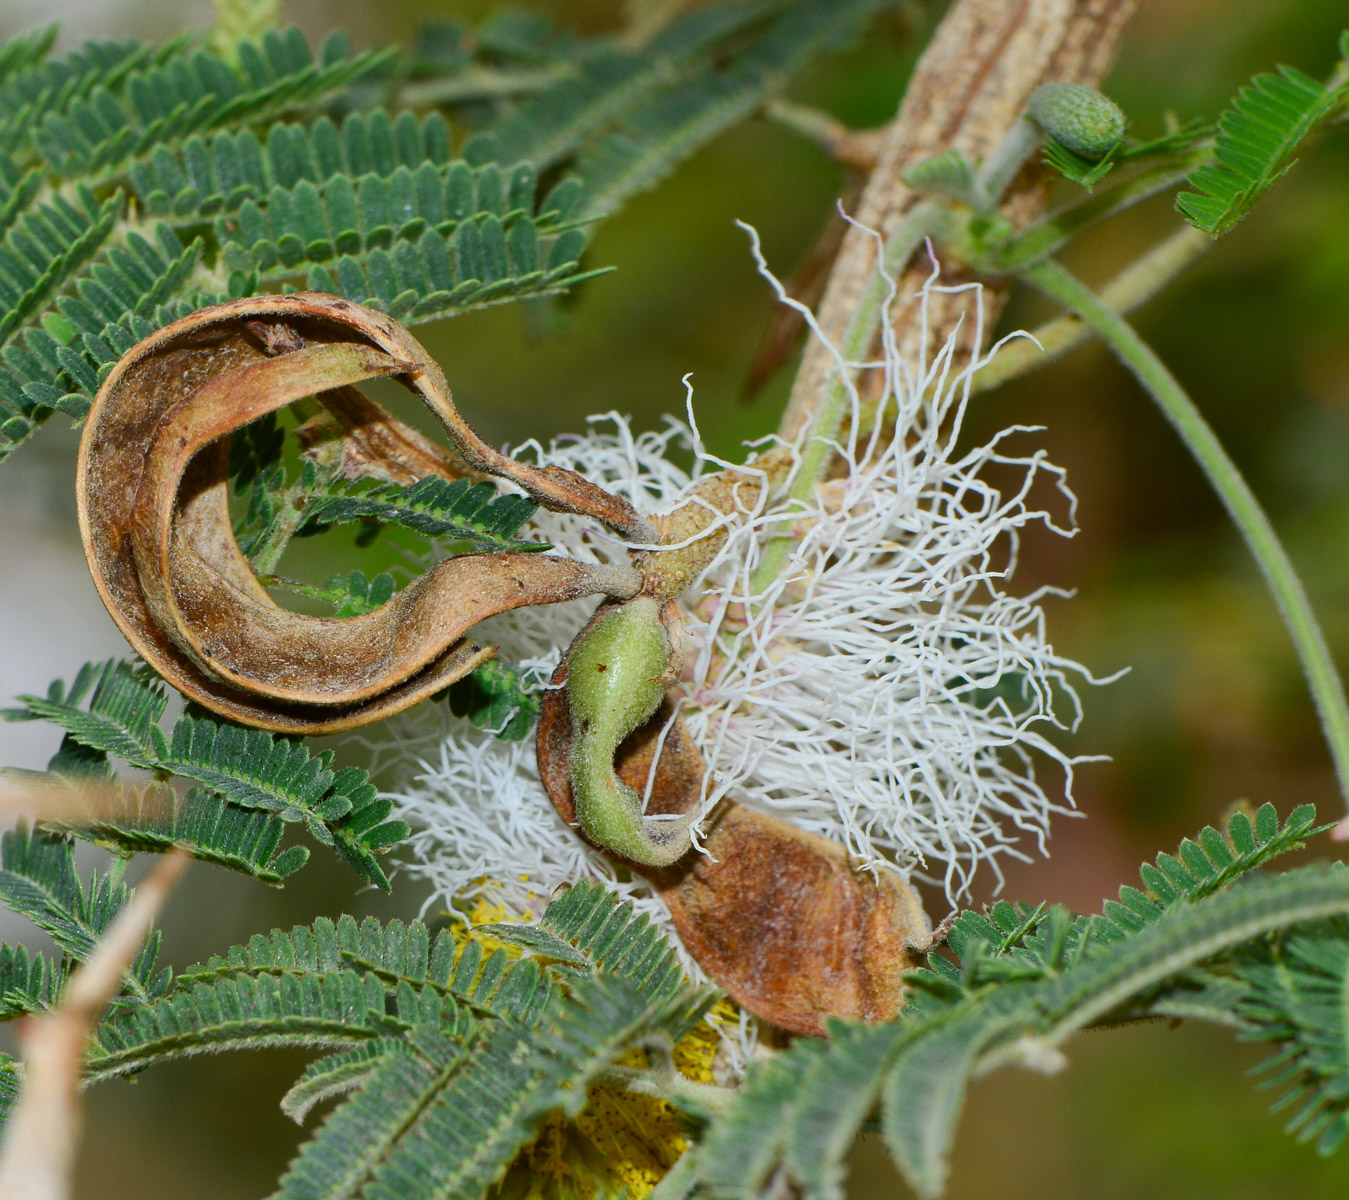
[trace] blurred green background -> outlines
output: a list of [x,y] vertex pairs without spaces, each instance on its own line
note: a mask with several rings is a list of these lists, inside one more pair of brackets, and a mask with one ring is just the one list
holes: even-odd
[[[1111,759],[1079,768],[1075,796],[1083,819],[1058,822],[1049,859],[1011,865],[1005,896],[1092,910],[1148,857],[1217,818],[1234,802],[1314,803],[1330,818],[1341,807],[1329,763],[1289,642],[1244,550],[1175,437],[1128,377],[1100,348],[1091,346],[978,402],[968,432],[975,439],[1012,423],[1045,425],[1039,438],[1079,496],[1076,539],[1028,538],[1018,586],[1075,588],[1075,598],[1048,604],[1054,644],[1101,675],[1132,668],[1120,681],[1085,694],[1085,718],[1070,747]],[[786,275],[811,245],[846,178],[820,151],[779,127],[757,119],[730,132],[598,230],[588,261],[617,266],[539,322],[519,306],[490,310],[418,331],[445,368],[461,406],[491,440],[519,440],[575,429],[586,414],[618,408],[644,428],[683,406],[682,376],[691,371],[702,432],[720,453],[772,428],[791,378],[784,369],[752,403],[742,399],[744,375],[773,309],[733,218],[758,226],[770,264]],[[1204,261],[1135,318],[1195,397],[1262,499],[1300,569],[1338,660],[1349,667],[1349,138],[1341,125]],[[1217,1030],[1155,1026],[1084,1037],[1069,1047],[1070,1069],[1051,1079],[1007,1071],[976,1084],[958,1138],[952,1200],[1139,1196],[1237,1200],[1343,1196],[1349,1188],[1349,1150],[1326,1162],[1287,1138],[1246,1073],[1263,1053]],[[302,1135],[275,1108],[302,1061],[278,1055],[217,1057],[163,1067],[136,1083],[91,1092],[79,1196],[107,1198],[187,1195],[228,1200],[267,1194]],[[1345,15],[1343,0],[1175,1],[1148,5],[1134,20],[1108,87],[1144,137],[1159,131],[1163,110],[1211,118],[1251,74],[1284,61],[1324,77]],[[351,877],[319,856],[282,895],[197,866],[169,914],[166,959],[182,966],[261,929],[352,907]],[[852,50],[817,66],[791,92],[861,127],[886,120],[941,5],[917,4]],[[360,44],[407,40],[423,18],[476,18],[489,4],[390,0],[375,5],[304,0],[282,10],[315,37],[340,25]],[[1165,197],[1082,239],[1069,261],[1087,280],[1100,281],[1177,223]],[[159,38],[209,14],[142,2],[72,13],[65,40],[127,32]],[[875,1144],[858,1147],[853,1182],[856,1195],[906,1195]],[[560,1],[540,6],[591,32],[616,24],[621,3]],[[414,916],[422,897],[397,883],[393,897],[358,896],[358,911]],[[50,511],[41,527],[58,544],[74,535],[65,490],[45,485]],[[52,428],[34,464],[59,480],[75,443]],[[1033,326],[1051,311],[1034,296],[1015,296],[1003,327]],[[18,31],[21,14],[0,12],[0,35]]]

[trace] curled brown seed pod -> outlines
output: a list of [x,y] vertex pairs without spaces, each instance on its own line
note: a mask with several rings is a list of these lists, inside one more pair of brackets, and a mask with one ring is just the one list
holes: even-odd
[[[877,1022],[894,1017],[903,1004],[903,973],[919,966],[932,938],[931,926],[915,891],[894,871],[867,872],[840,847],[777,818],[745,808],[729,798],[722,800],[705,822],[703,848],[662,869],[627,861],[650,880],[667,906],[681,941],[709,975],[748,1011],[788,1030],[822,1036],[824,1019],[833,1015]],[[620,780],[640,795],[651,780],[646,816],[686,814],[700,802],[707,770],[704,758],[667,702],[619,747],[613,766]],[[543,699],[537,745],[540,777],[556,810],[570,825],[577,825],[572,775],[573,729],[565,685],[568,661],[565,657]]]
[[[392,377],[420,397],[444,426],[454,455],[468,472],[510,479],[546,508],[590,516],[633,540],[649,540],[653,532],[629,504],[567,470],[519,464],[486,444],[457,412],[440,367],[405,329],[383,314],[327,294],[256,297],[206,309],[164,328],[128,351],[103,384],[88,417],[80,448],[76,495],[85,550],[98,591],[133,647],[182,693],[229,718],[272,730],[303,733],[336,732],[388,716],[447,686],[494,652],[466,636],[482,618],[513,608],[595,594],[630,596],[641,586],[640,574],[627,565],[602,566],[528,553],[469,555],[443,561],[374,612],[344,619],[305,616],[280,609],[261,586],[233,538],[227,495],[228,435],[255,418],[311,395],[338,415],[335,427],[370,424],[372,405],[353,386],[372,377]],[[397,434],[368,432],[357,443],[365,456],[383,446],[432,466],[437,460]]]

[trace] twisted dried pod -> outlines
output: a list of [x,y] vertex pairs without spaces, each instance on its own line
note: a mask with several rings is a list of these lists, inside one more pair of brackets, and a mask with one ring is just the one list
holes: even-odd
[[[916,968],[932,941],[932,928],[916,892],[893,870],[866,871],[838,845],[726,798],[706,819],[702,853],[687,854],[671,866],[651,865],[629,857],[627,864],[647,877],[665,902],[681,941],[706,972],[747,1010],[781,1027],[804,1034],[823,1035],[825,1018],[835,1016],[877,1021],[893,1018],[903,1005],[903,972]],[[622,784],[639,795],[650,785],[644,819],[688,815],[700,801],[707,772],[705,760],[667,701],[619,746],[612,766]],[[540,777],[556,810],[571,825],[578,826],[574,758],[578,737],[566,686],[569,668],[596,665],[569,652],[556,672],[542,703],[537,746]],[[572,645],[574,650],[614,607],[605,605]]]
[[[465,555],[440,563],[376,611],[344,619],[305,616],[282,609],[266,593],[234,540],[228,508],[228,435],[255,418],[312,395],[327,409],[357,455],[403,451],[422,469],[454,470],[413,435],[401,435],[353,385],[370,378],[391,377],[416,394],[442,423],[462,472],[510,479],[546,508],[590,516],[632,540],[648,541],[654,532],[629,504],[567,470],[520,465],[485,443],[457,412],[440,367],[404,328],[380,313],[327,294],[303,293],[247,299],[202,310],[160,330],[125,354],[101,387],[88,417],[80,448],[76,496],[86,556],[102,599],[134,648],[179,691],[229,719],[287,733],[332,733],[386,717],[445,687],[494,653],[466,635],[487,616],[518,607],[598,594],[627,598],[641,587],[641,574],[628,565],[597,566],[537,553]],[[397,478],[399,464],[384,469]]]

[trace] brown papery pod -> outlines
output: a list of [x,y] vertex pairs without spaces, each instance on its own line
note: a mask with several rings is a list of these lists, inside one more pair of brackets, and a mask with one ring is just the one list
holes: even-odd
[[145,339],[121,359],[98,392],[84,428],[78,467],[77,500],[86,556],[103,601],[135,649],[179,691],[228,718],[282,732],[329,734],[389,716],[447,686],[493,653],[466,635],[487,616],[525,605],[556,602],[595,593],[628,597],[640,587],[639,573],[627,565],[601,566],[532,553],[468,555],[441,562],[376,611],[344,619],[305,616],[281,609],[261,586],[234,539],[228,507],[228,435],[258,417],[310,396],[335,413],[335,425],[366,458],[383,447],[402,448],[387,472],[395,478],[409,460],[434,467],[438,457],[399,433],[395,422],[362,436],[354,430],[375,424],[372,404],[353,385],[373,377],[392,377],[415,393],[439,419],[465,472],[510,479],[546,508],[589,516],[638,541],[653,533],[631,506],[569,471],[518,464],[483,442],[456,410],[441,369],[407,331],[383,314],[327,294],[301,293],[247,299],[199,311]]
[[[871,874],[833,842],[724,798],[704,823],[703,852],[692,851],[673,867],[658,869],[627,863],[648,878],[668,908],[681,941],[708,974],[748,1011],[790,1031],[821,1036],[827,1016],[849,1017],[874,1022],[893,1018],[903,1005],[903,973],[919,966],[932,938],[930,923],[914,890],[892,870]],[[667,702],[620,746],[614,765],[620,778],[641,795],[652,780],[647,815],[686,813],[699,803],[706,774],[706,761]],[[570,772],[571,718],[565,691],[565,658],[542,702],[538,739],[539,774],[555,808],[568,824],[576,825]]]

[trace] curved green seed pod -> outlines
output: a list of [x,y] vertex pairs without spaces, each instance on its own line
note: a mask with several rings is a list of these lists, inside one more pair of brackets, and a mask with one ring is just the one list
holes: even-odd
[[662,820],[643,816],[641,796],[617,777],[613,764],[620,742],[654,713],[664,697],[675,652],[661,616],[661,604],[649,596],[638,596],[602,616],[575,644],[568,659],[566,685],[573,732],[570,769],[576,816],[584,834],[597,844],[645,866],[667,866],[679,860],[690,848],[689,828],[694,816]]
[[1101,159],[1117,147],[1123,139],[1127,124],[1125,114],[1113,101],[1095,89],[1077,83],[1049,83],[1041,86],[1032,93],[1027,106],[1028,115],[1047,133],[1072,152],[1091,160]]

